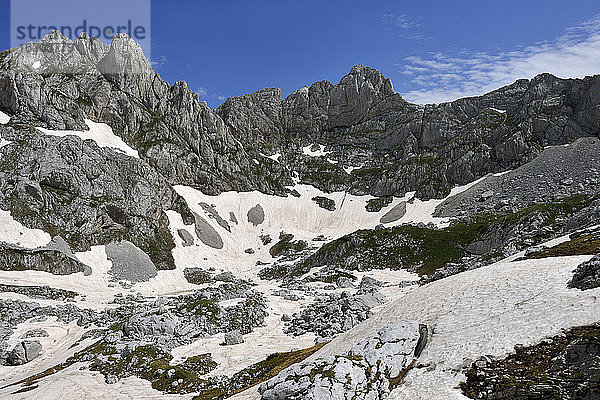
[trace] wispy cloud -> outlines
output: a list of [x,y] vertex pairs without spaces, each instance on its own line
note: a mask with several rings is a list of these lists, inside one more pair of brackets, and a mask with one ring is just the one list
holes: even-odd
[[493,53],[464,50],[452,55],[441,53],[432,53],[425,57],[417,56],[406,57],[398,68],[411,80],[413,88],[403,95],[407,100],[418,103],[437,103],[454,100],[461,97],[479,95],[511,83],[520,78],[529,78],[546,71],[561,77],[581,77],[600,73],[600,15],[593,19],[566,30],[563,35],[551,41],[537,43],[505,52]]
[[154,57],[152,57],[149,61],[152,67],[155,68],[165,65],[168,61],[167,57],[163,55],[160,56]]
[[409,29],[418,28],[420,25],[406,14],[396,14],[391,13],[387,14],[383,14],[381,18],[384,25],[387,29],[399,28],[402,29]]
[[389,13],[381,15],[381,21],[384,28],[389,31],[393,31],[397,33],[398,37],[405,39],[420,40],[426,40],[432,38],[423,34],[419,31],[420,25],[418,21],[423,18],[414,18],[406,14],[399,14]]
[[198,94],[200,101],[205,101],[211,105],[211,106],[215,106],[223,102],[227,98],[219,94],[211,91],[207,88],[200,86],[194,86],[192,90]]

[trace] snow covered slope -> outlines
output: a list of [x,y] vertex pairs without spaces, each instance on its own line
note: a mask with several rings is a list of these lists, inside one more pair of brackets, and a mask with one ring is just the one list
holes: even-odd
[[121,138],[113,133],[112,129],[109,125],[101,123],[96,123],[88,119],[85,119],[85,123],[89,127],[88,131],[51,130],[43,128],[36,128],[41,132],[45,134],[57,136],[63,136],[72,135],[77,136],[84,140],[90,139],[95,141],[100,147],[107,147],[116,149],[130,156],[139,158],[138,152],[125,143]]
[[14,219],[9,211],[0,210],[0,242],[10,243],[25,248],[33,248],[45,246],[50,242],[51,238],[49,234],[39,229],[29,229]]
[[465,377],[458,371],[482,355],[503,356],[511,352],[516,344],[531,345],[571,327],[594,323],[600,319],[600,309],[597,302],[600,288],[583,292],[577,289],[568,289],[566,284],[572,277],[572,272],[577,265],[587,260],[590,256],[557,257],[535,260],[513,261],[519,254],[494,264],[460,274],[417,288],[387,306],[372,318],[335,339],[311,358],[318,358],[342,353],[348,348],[373,334],[391,321],[407,319],[415,320],[428,325],[433,333],[418,362],[419,366],[411,370],[406,377],[404,383],[392,392],[391,399],[461,399],[465,398],[455,387]]
[[[407,223],[433,223],[442,226],[447,224],[448,218],[436,218],[432,216],[435,209],[444,199],[436,199],[425,201],[413,198],[414,192],[407,193],[403,198],[396,198],[379,212],[367,212],[365,206],[372,196],[356,196],[343,192],[325,193],[309,185],[298,185],[293,188],[299,193],[300,197],[289,196],[285,197],[269,195],[258,192],[226,192],[216,196],[206,195],[195,189],[184,186],[175,186],[176,191],[185,199],[192,211],[204,216],[208,222],[223,239],[224,245],[222,249],[214,249],[204,245],[187,247],[181,246],[181,240],[176,233],[178,229],[194,230],[193,226],[185,226],[177,213],[169,212],[172,232],[179,246],[173,251],[178,267],[199,266],[215,266],[249,278],[255,278],[257,272],[262,268],[255,265],[257,261],[268,263],[273,260],[268,250],[277,241],[281,232],[294,234],[294,240],[305,240],[310,244],[319,246],[324,242],[313,242],[314,238],[321,235],[329,241],[361,229],[372,229],[379,225],[381,217],[401,202],[406,202],[406,214],[396,221],[384,225],[389,227]],[[247,219],[248,212],[259,204],[265,213],[264,221],[256,226]],[[206,214],[200,203],[213,206],[220,217],[227,221],[231,231],[219,225],[215,219]],[[312,198],[317,196],[323,196],[335,201],[336,208],[333,212],[319,207]],[[480,181],[481,179],[463,186],[454,188],[446,199],[458,194]],[[273,243],[265,246],[260,239],[263,234],[272,237]],[[251,255],[246,252],[250,247],[255,251]],[[236,222],[231,221],[230,212],[234,215]]]
[[10,117],[6,114],[0,111],[0,124],[6,124],[10,121]]

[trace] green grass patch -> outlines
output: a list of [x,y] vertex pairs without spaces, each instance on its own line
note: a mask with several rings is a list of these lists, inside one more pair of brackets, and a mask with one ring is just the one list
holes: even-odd
[[552,247],[535,252],[529,254],[516,260],[517,261],[528,259],[539,259],[551,257],[586,255],[594,255],[600,253],[600,234],[590,234],[586,235],[583,235],[567,242],[564,242]]

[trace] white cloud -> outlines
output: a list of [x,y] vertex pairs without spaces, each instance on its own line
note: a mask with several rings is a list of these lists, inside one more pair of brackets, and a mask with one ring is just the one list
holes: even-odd
[[511,51],[498,53],[476,52],[465,50],[455,55],[433,53],[426,57],[413,56],[405,58],[405,62],[399,65],[400,70],[411,80],[414,89],[402,94],[407,100],[421,104],[445,102],[468,96],[480,95],[508,84],[522,78],[530,78],[545,71],[560,77],[581,77],[600,73],[600,16],[599,16],[576,27],[567,29],[563,35],[552,41],[538,43]]
[[166,56],[159,56],[161,57],[156,57],[151,59],[150,62],[151,66],[154,68],[156,68],[164,65],[167,64],[168,60]]
[[411,29],[419,27],[419,24],[412,20],[408,15],[404,14],[395,14],[389,13],[391,14],[385,14],[381,16],[382,22],[387,29],[395,28],[406,29]]
[[197,91],[196,91],[200,96],[205,97],[207,94],[208,93],[206,88],[202,87],[198,87]]

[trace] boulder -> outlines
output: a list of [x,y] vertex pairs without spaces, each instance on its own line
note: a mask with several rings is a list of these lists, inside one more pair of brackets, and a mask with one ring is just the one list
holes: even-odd
[[35,341],[26,340],[17,344],[9,354],[7,358],[7,364],[15,366],[25,364],[29,362],[38,357],[41,353],[42,347],[39,341],[35,340]]
[[406,213],[406,206],[407,204],[404,200],[395,206],[380,218],[380,223],[383,224],[391,223],[396,221],[403,217]]
[[178,233],[179,237],[183,240],[183,246],[186,247],[192,246],[194,243],[194,239],[192,235],[187,230],[183,229],[178,229]]
[[265,216],[264,211],[261,205],[259,203],[249,210],[247,214],[248,222],[252,223],[255,227],[263,223],[265,219]]
[[149,256],[131,242],[125,241],[113,242],[105,246],[107,257],[112,263],[112,267],[109,272],[115,279],[123,279],[132,282],[140,282],[147,281],[152,277],[157,276],[157,269]]
[[223,241],[221,237],[215,229],[202,217],[194,212],[195,224],[195,232],[197,236],[201,241],[201,242],[210,247],[217,249],[223,249]]
[[244,341],[243,337],[239,331],[235,330],[224,334],[224,341],[223,345],[234,345],[244,343]]

